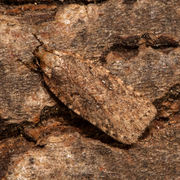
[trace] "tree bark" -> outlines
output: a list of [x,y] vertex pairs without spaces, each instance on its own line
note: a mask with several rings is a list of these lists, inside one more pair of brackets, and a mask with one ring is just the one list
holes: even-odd
[[[130,0],[88,1],[27,1],[20,1],[13,0],[6,4],[3,0],[0,5],[0,126],[0,178],[7,179],[92,179],[180,179],[180,173],[180,72],[180,51],[179,44],[180,34],[178,30],[180,26],[180,2],[175,0],[167,1],[140,1]],[[157,116],[136,143],[131,145],[125,145],[115,140],[70,110],[54,96],[45,83],[41,74],[33,65],[35,60],[34,53],[35,49],[43,44],[51,50],[66,51],[79,54],[84,60],[88,59],[98,66],[102,66],[121,79],[128,85],[132,86],[135,90],[140,92],[153,103],[158,111]]]

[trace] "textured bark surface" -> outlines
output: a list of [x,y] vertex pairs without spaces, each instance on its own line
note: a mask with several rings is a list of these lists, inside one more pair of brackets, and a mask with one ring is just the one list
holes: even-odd
[[[179,45],[180,35],[179,29],[180,25],[180,2],[175,0],[167,1],[137,1],[133,0],[85,1],[43,1],[31,4],[19,4],[13,0],[8,4],[2,1],[0,5],[0,132],[0,178],[9,179],[76,179],[180,179],[179,169],[180,159],[180,51]],[[136,90],[141,92],[154,104],[158,111],[157,117],[135,145],[129,146],[116,141],[74,113],[65,106],[50,92],[47,86],[43,81],[41,74],[30,69],[34,56],[33,52],[40,43],[37,38],[53,50],[69,51],[73,53],[77,53],[84,59],[90,59],[98,66],[103,66]]]

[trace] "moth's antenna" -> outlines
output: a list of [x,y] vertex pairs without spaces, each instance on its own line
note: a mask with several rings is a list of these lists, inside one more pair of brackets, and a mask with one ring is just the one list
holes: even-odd
[[44,42],[43,42],[38,38],[36,34],[32,33],[35,38],[40,44],[38,47],[40,46],[44,46]]
[[46,44],[38,38],[36,34],[32,33],[35,38],[40,44],[41,45],[37,46],[34,52],[37,50],[38,50],[38,48],[42,46],[46,51],[51,51],[51,48]]

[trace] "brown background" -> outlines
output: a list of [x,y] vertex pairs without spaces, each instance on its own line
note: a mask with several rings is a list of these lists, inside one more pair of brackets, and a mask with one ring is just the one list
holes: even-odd
[[[85,179],[180,179],[180,72],[180,51],[179,47],[180,33],[180,2],[175,0],[165,1],[161,0],[141,1],[131,0],[88,1],[59,1],[47,0],[40,1],[10,0],[0,2],[0,141],[0,178],[7,179]],[[135,145],[128,146],[114,140],[95,127],[72,112],[60,102],[49,92],[48,88],[44,83],[40,73],[32,71],[29,67],[34,59],[33,52],[40,43],[37,38],[52,49],[71,51],[79,54],[85,59],[90,59],[98,65],[102,65],[135,89],[143,93],[158,109],[157,117]]]

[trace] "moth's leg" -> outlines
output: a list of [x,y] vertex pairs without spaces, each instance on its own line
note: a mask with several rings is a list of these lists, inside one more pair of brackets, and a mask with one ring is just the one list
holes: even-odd
[[18,58],[14,60],[19,61],[29,69],[35,72],[40,72],[41,71],[40,68],[39,62],[37,58],[35,56],[32,61],[33,62],[28,63],[23,61],[24,60],[22,60]]

